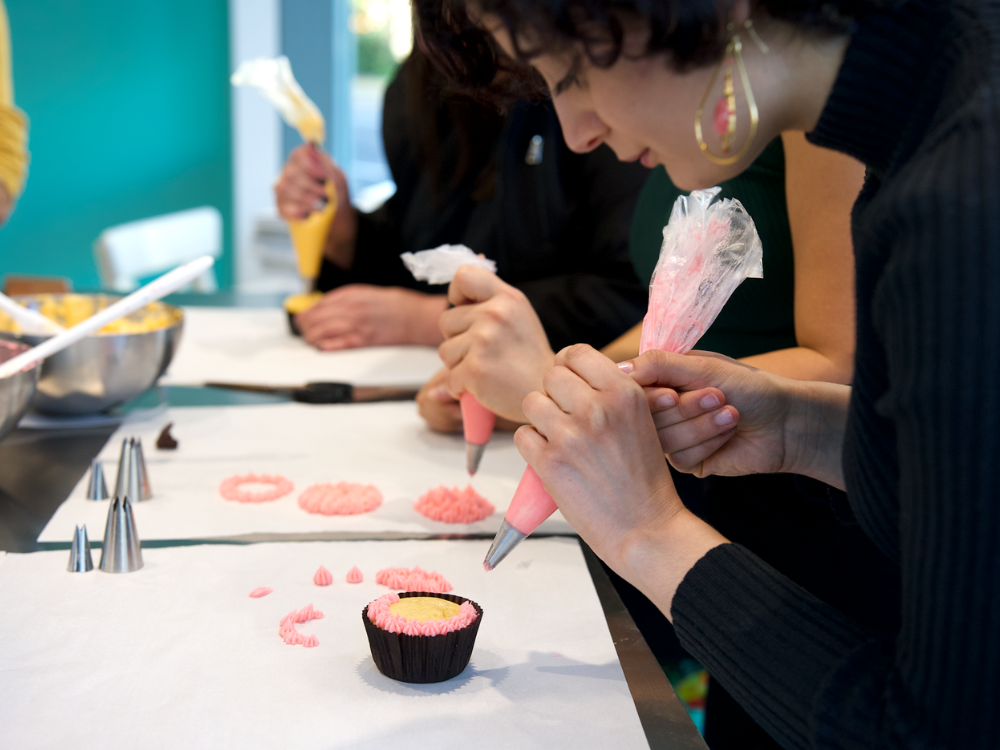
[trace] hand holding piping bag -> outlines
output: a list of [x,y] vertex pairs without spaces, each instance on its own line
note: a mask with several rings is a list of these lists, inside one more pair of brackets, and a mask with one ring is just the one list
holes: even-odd
[[[273,59],[260,58],[242,63],[230,79],[234,86],[251,86],[257,88],[276,108],[285,122],[298,131],[305,142],[318,150],[325,139],[325,121],[318,108],[305,94],[293,76],[287,56]],[[337,209],[338,197],[336,188],[331,180],[325,184],[327,199],[324,206],[303,219],[289,221],[289,229],[296,252],[300,275],[307,280],[313,280],[318,276],[328,233]]]
[[[462,245],[446,245],[416,253],[403,253],[401,258],[416,279],[433,284],[451,283],[459,268],[466,266],[477,266],[493,273],[496,269],[494,262],[478,256],[470,249]],[[461,394],[460,401],[466,445],[467,468],[471,477],[475,474],[495,425],[496,415],[481,405],[474,395],[466,391]]]
[[[575,451],[579,456],[610,438],[615,447],[609,444],[593,456],[593,467],[622,467],[628,479],[645,478],[644,488],[656,487],[670,479],[655,436],[655,426],[642,390],[634,383],[627,385],[609,360],[585,346],[571,347],[557,355],[556,365],[545,377],[545,393],[533,392],[524,400],[524,414],[543,425],[519,429],[516,440],[530,464],[483,565],[488,571],[497,565],[510,551],[556,509],[556,504],[542,486],[543,478],[529,479],[533,460],[544,476],[555,476],[567,462],[545,460],[544,443],[555,443],[558,431],[569,429],[576,439]],[[738,200],[716,201],[720,187],[679,197],[665,229],[660,256],[651,281],[649,308],[644,320],[640,351],[659,349],[683,354],[690,350],[717,317],[725,303],[745,277],[762,277],[762,247],[752,220]],[[586,494],[609,473],[599,471],[569,478],[577,493]],[[601,529],[590,530],[599,535],[614,533],[613,515]],[[587,425],[569,425],[568,421],[582,413],[590,415]],[[629,418],[637,402],[646,416]],[[602,436],[584,429],[600,422]],[[658,456],[653,460],[648,457],[650,446]],[[617,455],[620,460],[606,460]]]

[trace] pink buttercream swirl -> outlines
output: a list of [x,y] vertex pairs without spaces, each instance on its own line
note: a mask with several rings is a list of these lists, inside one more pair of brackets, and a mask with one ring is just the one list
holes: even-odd
[[[291,492],[294,488],[293,482],[284,477],[279,475],[250,473],[243,475],[235,475],[223,480],[219,487],[220,494],[227,500],[244,503],[259,503],[273,501]],[[254,488],[242,487],[247,484],[262,485],[270,485],[269,488]]]
[[361,571],[357,566],[353,566],[348,572],[346,576],[346,583],[357,584],[363,582],[363,575]]
[[368,619],[378,627],[388,632],[413,636],[426,636],[431,637],[456,631],[465,628],[477,618],[478,614],[472,604],[467,601],[460,603],[458,614],[447,618],[426,621],[410,620],[404,616],[391,614],[389,607],[399,601],[400,597],[394,593],[387,593],[368,605]]
[[373,485],[368,485],[344,482],[339,482],[335,484],[327,483],[313,485],[302,492],[298,499],[298,505],[309,513],[328,515],[352,515],[370,512],[381,505],[383,498],[381,492]]
[[387,568],[380,570],[376,573],[376,583],[398,590],[435,593],[446,593],[452,590],[452,586],[441,574],[431,571],[425,571],[418,566],[411,569],[401,568]]
[[314,575],[313,580],[314,584],[318,586],[328,586],[332,584],[333,580],[333,576],[325,567],[321,565]]
[[305,636],[296,629],[295,625],[324,617],[324,613],[315,609],[311,603],[300,610],[292,610],[279,622],[279,635],[286,645],[302,645],[308,648],[318,646],[319,642],[315,635]]
[[258,587],[252,590],[249,595],[252,598],[260,598],[265,596],[273,592],[273,588],[263,587]]
[[463,491],[457,487],[449,488],[442,485],[430,490],[419,498],[414,505],[415,510],[430,519],[446,523],[467,524],[479,522],[494,513],[495,507],[480,495],[469,485]]

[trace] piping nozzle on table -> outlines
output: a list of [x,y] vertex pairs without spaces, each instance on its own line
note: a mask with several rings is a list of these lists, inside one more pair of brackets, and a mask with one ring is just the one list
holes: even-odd
[[133,572],[143,567],[141,548],[141,542],[138,536],[131,505],[127,496],[116,495],[110,506],[104,537],[101,559],[99,567],[102,571],[110,573],[124,573]]
[[86,525],[82,526],[76,526],[67,569],[68,572],[88,572],[94,569],[92,559],[91,550],[86,529]]
[[105,500],[109,498],[109,494],[104,475],[102,464],[99,459],[91,459],[89,480],[86,499],[96,501]]
[[123,439],[116,481],[115,496],[133,498],[137,502],[152,499],[152,492],[140,438],[132,437]]

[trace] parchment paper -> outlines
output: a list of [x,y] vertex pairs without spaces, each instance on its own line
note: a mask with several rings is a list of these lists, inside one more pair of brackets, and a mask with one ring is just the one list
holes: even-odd
[[[481,541],[338,542],[199,546],[143,550],[147,566],[133,574],[66,573],[66,551],[7,555],[0,563],[0,746],[14,748],[470,748],[648,748],[583,557],[574,539],[527,540],[503,565],[487,575],[480,566],[486,545]],[[360,616],[362,606],[388,590],[374,583],[374,572],[385,565],[417,565],[443,573],[459,594],[480,603],[485,612],[470,666],[455,679],[435,685],[408,685],[387,679],[374,668]],[[280,618],[312,602],[326,617],[297,627],[318,637],[319,647],[286,646],[277,635]],[[311,576],[321,563],[334,574],[333,585],[314,587]],[[363,569],[365,583],[348,585],[343,578],[352,564]],[[269,597],[250,599],[247,592],[262,584],[275,589]]]
[[416,346],[373,347],[335,352],[321,352],[290,333],[285,312],[279,309],[259,309],[184,307],[185,320],[180,347],[160,383],[167,385],[200,385],[207,381],[234,382],[259,385],[292,386],[312,381],[337,381],[360,385],[385,385],[420,386],[442,367],[435,348]]
[[[472,486],[497,508],[493,515],[473,525],[434,522],[413,510],[413,502],[430,488],[441,485],[465,487],[470,481],[465,469],[464,438],[430,432],[410,401],[395,403],[321,406],[291,403],[257,406],[179,408],[129,417],[100,452],[109,489],[113,492],[123,436],[141,436],[154,498],[133,506],[140,539],[149,540],[229,537],[257,533],[301,534],[323,532],[342,532],[442,534],[469,533],[495,534],[525,467],[509,433],[495,432]],[[370,513],[353,516],[312,515],[297,507],[298,494],[314,483],[339,481],[376,484],[385,497],[382,506]],[[86,501],[86,474],[39,535],[40,542],[70,542],[76,524],[86,523],[93,539],[101,540],[109,502]],[[233,474],[278,473],[295,483],[295,491],[271,503],[243,504],[224,500],[218,493],[219,482]],[[154,448],[159,431],[173,421],[172,435],[180,442],[177,450],[165,451]],[[543,533],[569,533],[573,531],[558,512],[538,530]]]

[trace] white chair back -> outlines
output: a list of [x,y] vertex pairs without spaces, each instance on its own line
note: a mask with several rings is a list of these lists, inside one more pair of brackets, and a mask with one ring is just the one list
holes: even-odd
[[[126,293],[139,287],[139,280],[165,272],[179,265],[204,255],[210,255],[218,259],[222,252],[222,217],[215,207],[206,206],[119,225],[104,230],[93,245],[103,287]],[[214,271],[211,269],[192,283],[193,290],[201,292],[212,292],[219,289]]]

